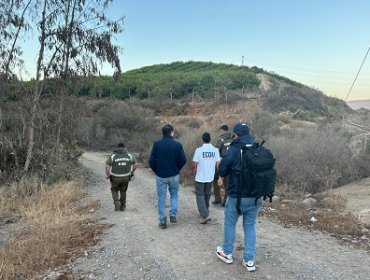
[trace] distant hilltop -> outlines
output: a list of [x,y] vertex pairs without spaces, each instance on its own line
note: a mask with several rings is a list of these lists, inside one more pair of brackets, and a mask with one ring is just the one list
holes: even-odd
[[352,109],[356,110],[362,108],[364,108],[370,110],[370,99],[366,100],[361,100],[347,101],[348,107],[349,105]]

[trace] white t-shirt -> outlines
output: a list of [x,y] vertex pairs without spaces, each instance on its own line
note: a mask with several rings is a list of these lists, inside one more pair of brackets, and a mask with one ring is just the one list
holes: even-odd
[[195,181],[204,183],[208,182],[212,182],[214,179],[215,170],[215,166],[217,161],[221,160],[219,150],[210,143],[206,143],[196,149],[193,157],[193,161],[197,163],[197,167],[196,172]]

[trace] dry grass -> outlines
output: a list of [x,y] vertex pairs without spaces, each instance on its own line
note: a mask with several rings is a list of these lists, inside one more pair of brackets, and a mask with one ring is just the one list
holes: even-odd
[[12,213],[21,217],[17,224],[19,229],[0,248],[0,279],[14,279],[22,277],[26,279],[36,279],[50,269],[64,265],[73,259],[83,254],[82,248],[91,245],[96,244],[98,236],[105,227],[95,223],[92,209],[96,209],[99,205],[93,204],[77,207],[76,203],[82,198],[84,191],[81,183],[73,182],[61,183],[51,186],[45,185],[36,178],[32,178],[28,180],[23,180],[18,184],[0,188],[0,213]]
[[[270,205],[266,203],[261,212],[262,215],[279,221],[281,223],[286,227],[300,226],[305,227],[311,230],[318,230],[328,232],[333,236],[346,243],[352,244],[361,249],[370,250],[370,227],[362,224],[356,216],[346,211],[345,210],[345,201],[341,196],[330,193],[324,193],[315,195],[314,198],[321,202],[325,197],[327,201],[326,201],[325,205],[319,203],[317,207],[313,210],[308,210],[298,202],[301,200],[292,199],[292,195],[288,193],[280,196],[282,198],[280,202],[273,202],[274,210],[271,210]],[[314,222],[310,221],[313,216],[318,221]]]

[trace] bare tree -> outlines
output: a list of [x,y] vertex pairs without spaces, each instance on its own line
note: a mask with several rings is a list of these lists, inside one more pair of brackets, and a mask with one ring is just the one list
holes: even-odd
[[31,114],[28,136],[28,143],[27,154],[25,163],[24,167],[24,171],[28,171],[31,160],[34,146],[35,128],[35,122],[37,110],[42,89],[41,86],[42,81],[41,80],[41,72],[43,64],[44,55],[46,38],[47,37],[46,30],[46,22],[47,18],[46,15],[48,4],[48,0],[44,0],[41,19],[40,24],[40,39],[39,37],[40,45],[39,53],[36,68],[36,84],[33,95]]

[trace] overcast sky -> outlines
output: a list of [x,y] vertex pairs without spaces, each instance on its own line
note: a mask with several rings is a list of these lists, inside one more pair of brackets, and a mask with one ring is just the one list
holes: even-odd
[[[115,0],[109,11],[110,17],[115,18],[125,16],[124,32],[117,37],[116,43],[122,47],[121,61],[123,71],[150,65],[178,61],[208,61],[260,67],[321,90],[327,95],[345,99],[366,52],[370,46],[370,0],[312,0],[308,1],[288,0],[234,0],[230,1],[222,0]],[[348,100],[370,99],[370,53],[361,72]],[[37,56],[31,47],[25,54],[32,62],[32,55]],[[111,74],[110,69],[104,68],[104,73]]]

